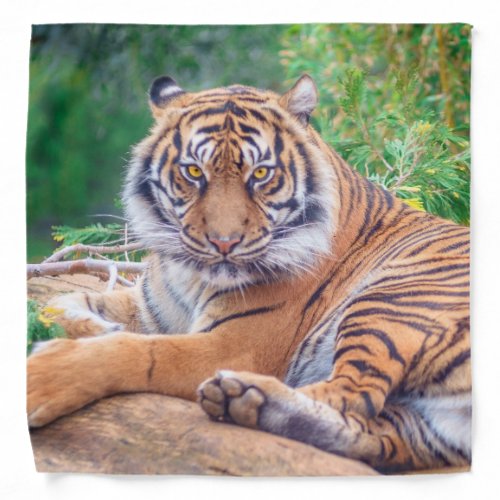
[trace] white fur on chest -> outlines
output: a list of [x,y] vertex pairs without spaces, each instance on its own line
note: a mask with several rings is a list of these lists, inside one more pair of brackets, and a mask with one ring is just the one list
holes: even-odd
[[181,334],[190,332],[192,324],[197,320],[197,306],[201,294],[205,287],[195,273],[187,272],[185,267],[175,262],[168,262],[168,265],[155,267],[149,271],[149,288],[148,306],[149,314],[153,313],[162,324],[164,333]]

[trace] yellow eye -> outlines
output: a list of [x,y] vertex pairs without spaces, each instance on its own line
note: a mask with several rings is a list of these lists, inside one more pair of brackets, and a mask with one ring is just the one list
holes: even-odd
[[264,178],[267,176],[269,169],[265,167],[261,167],[254,170],[253,175],[254,178],[259,179],[259,180]]
[[204,175],[203,174],[202,170],[198,167],[194,165],[192,165],[187,168],[187,171],[189,175],[189,176],[195,179],[198,179],[202,177]]

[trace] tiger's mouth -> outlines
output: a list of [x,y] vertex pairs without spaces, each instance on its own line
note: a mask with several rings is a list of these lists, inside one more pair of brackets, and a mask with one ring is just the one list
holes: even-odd
[[193,246],[190,242],[183,238],[181,238],[186,254],[193,259],[199,261],[200,265],[204,265],[214,268],[243,268],[257,261],[267,253],[267,248],[272,240],[272,236],[265,241],[260,241],[259,247],[244,245],[239,246],[235,250],[227,253],[223,253],[217,252],[212,248],[207,245],[198,247]]
[[210,252],[206,248],[201,251],[184,242],[184,251],[177,252],[174,259],[197,273],[206,282],[216,286],[244,286],[260,281],[269,279],[265,259],[268,249],[268,243],[250,251],[241,248],[240,253],[231,253],[227,255],[220,255]]
[[244,286],[257,283],[281,281],[289,277],[293,278],[299,275],[314,273],[318,261],[330,252],[330,246],[327,238],[325,225],[319,222],[311,222],[294,226],[277,228],[268,232],[260,238],[252,240],[243,237],[240,244],[226,253],[217,252],[213,245],[208,245],[203,241],[199,240],[191,242],[191,238],[186,238],[184,233],[180,232],[180,244],[170,256],[175,261],[182,264],[185,268],[197,274],[206,283],[216,286]]

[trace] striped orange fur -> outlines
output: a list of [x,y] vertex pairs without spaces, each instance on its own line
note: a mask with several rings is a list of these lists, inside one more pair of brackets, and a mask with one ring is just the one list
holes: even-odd
[[471,457],[471,378],[470,374],[468,229],[416,210],[356,173],[326,144],[308,122],[317,100],[315,84],[305,75],[284,96],[240,85],[194,93],[185,92],[169,76],[157,79],[150,90],[150,103],[156,122],[149,136],[134,148],[123,198],[133,234],[150,248],[149,266],[135,289],[104,294],[73,294],[55,299],[54,305],[65,310],[62,320],[71,339],[54,340],[41,346],[28,360],[28,412],[31,426],[43,425],[94,400],[119,392],[150,391],[197,400],[211,418],[247,426],[306,442],[324,450],[365,461],[383,472],[469,465]]

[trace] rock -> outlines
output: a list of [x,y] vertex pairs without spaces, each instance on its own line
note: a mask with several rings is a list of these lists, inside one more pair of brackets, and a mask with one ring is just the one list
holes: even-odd
[[[372,475],[376,472],[365,464],[324,452],[310,446],[266,433],[211,421],[196,403],[156,394],[142,393],[112,396],[90,405],[45,427],[31,431],[31,438],[36,467],[39,472],[85,472],[123,474],[189,474],[255,476],[320,476],[343,475]],[[28,283],[28,295],[42,303],[57,293],[76,291],[103,291],[106,284],[93,276],[72,275],[53,278],[32,278]]]
[[48,426],[30,432],[37,471],[42,472],[83,472],[125,474],[188,474],[254,476],[305,476],[370,475],[375,473],[371,468],[358,462],[321,451],[304,444],[262,432],[251,430],[228,424],[212,422],[195,403],[161,395],[141,393],[116,396],[102,400],[71,415],[60,419]]

